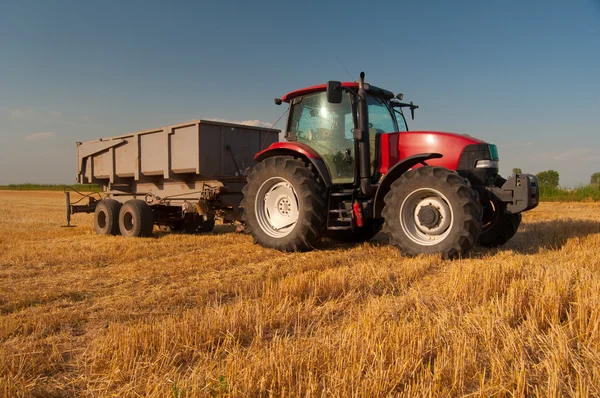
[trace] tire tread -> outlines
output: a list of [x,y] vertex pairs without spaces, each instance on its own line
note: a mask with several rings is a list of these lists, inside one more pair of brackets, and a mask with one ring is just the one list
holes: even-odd
[[395,246],[405,255],[413,256],[419,254],[418,250],[404,246],[401,239],[404,235],[396,213],[399,209],[401,198],[404,194],[404,186],[415,179],[436,178],[446,183],[459,198],[459,208],[463,210],[460,218],[463,222],[461,231],[453,243],[439,252],[444,259],[451,259],[464,256],[474,245],[481,229],[481,219],[482,209],[478,201],[474,200],[477,196],[466,180],[454,171],[440,167],[424,166],[407,172],[391,184],[391,188],[384,198],[385,205],[382,212],[384,220],[383,230],[389,235],[391,244]]

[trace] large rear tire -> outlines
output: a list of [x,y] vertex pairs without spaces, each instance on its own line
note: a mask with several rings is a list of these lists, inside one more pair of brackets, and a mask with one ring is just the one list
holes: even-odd
[[119,222],[119,214],[121,207],[121,203],[113,199],[101,199],[96,205],[94,216],[94,228],[96,233],[100,235],[120,235]]
[[246,225],[245,230],[253,236],[255,242],[264,247],[272,248],[282,251],[302,251],[311,250],[320,240],[324,233],[327,213],[325,188],[303,161],[287,156],[276,156],[267,159],[255,166],[252,172],[248,177],[246,185],[243,190],[243,199],[241,205],[243,209],[242,218]]
[[144,200],[128,200],[121,208],[119,215],[119,227],[122,235],[128,237],[151,237],[154,224],[154,214],[150,206]]
[[384,230],[389,236],[391,244],[395,246],[404,254],[413,256],[423,253],[427,254],[440,253],[445,260],[464,256],[476,242],[481,229],[481,204],[476,200],[477,196],[465,179],[454,172],[445,168],[425,166],[407,172],[392,184],[390,190],[384,198],[385,204],[382,214],[384,219]]
[[[516,233],[522,220],[522,213],[515,214],[506,212],[506,204],[502,202],[491,199],[486,199],[486,203],[483,204],[483,225],[481,233],[478,240],[478,245],[486,247],[496,247],[501,246],[508,242]],[[496,186],[501,187],[507,180],[499,176],[496,180]]]

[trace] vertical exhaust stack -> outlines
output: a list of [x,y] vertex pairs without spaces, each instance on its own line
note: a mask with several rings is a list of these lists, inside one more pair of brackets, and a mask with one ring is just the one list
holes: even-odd
[[363,195],[372,195],[374,188],[371,183],[371,170],[369,128],[368,112],[367,97],[367,93],[364,81],[365,73],[361,72],[359,81],[358,100],[358,110],[359,122],[358,131],[356,131],[356,136],[358,143],[359,174],[360,180],[360,188]]

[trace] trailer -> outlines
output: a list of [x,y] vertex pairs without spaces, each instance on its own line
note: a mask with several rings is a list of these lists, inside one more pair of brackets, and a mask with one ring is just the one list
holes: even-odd
[[208,232],[212,230],[217,218],[228,224],[240,220],[239,205],[243,197],[242,192],[247,176],[255,165],[254,155],[262,149],[278,141],[280,130],[206,120],[195,120],[190,122],[85,142],[77,142],[77,181],[81,184],[98,184],[104,193],[97,198],[88,195],[89,201],[85,204],[70,203],[70,193],[66,191],[67,221],[70,226],[70,215],[77,213],[94,213],[94,228],[99,235],[150,236],[156,224],[162,231]]

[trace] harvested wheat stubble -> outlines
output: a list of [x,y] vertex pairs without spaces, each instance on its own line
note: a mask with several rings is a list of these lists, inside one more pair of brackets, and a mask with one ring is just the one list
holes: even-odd
[[370,396],[600,396],[600,204],[591,203],[543,203],[525,216],[519,233],[503,249],[477,249],[466,259],[445,262],[433,256],[403,258],[378,235],[371,243],[355,246],[324,242],[317,252],[286,254],[253,245],[250,237],[233,233],[229,226],[217,226],[215,235],[159,234],[141,240],[94,235],[91,215],[74,215],[75,228],[60,228],[64,214],[62,193],[44,192],[0,192],[0,379],[0,394],[7,396]]

